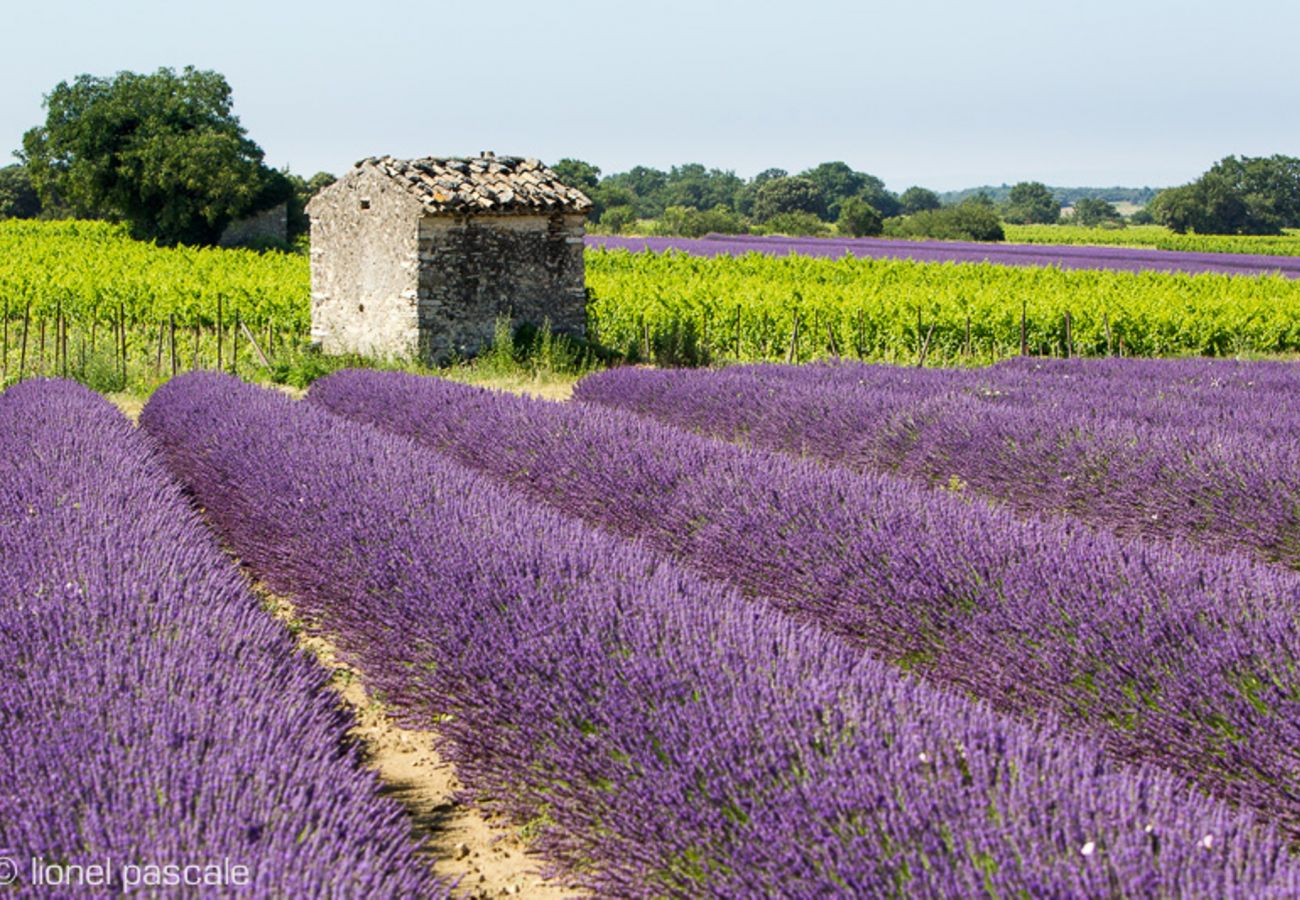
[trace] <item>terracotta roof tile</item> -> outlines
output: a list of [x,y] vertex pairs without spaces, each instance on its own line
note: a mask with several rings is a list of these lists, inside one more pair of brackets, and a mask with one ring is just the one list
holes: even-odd
[[429,158],[401,160],[389,156],[368,158],[357,163],[356,168],[373,167],[404,186],[431,211],[451,213],[471,211],[491,211],[505,213],[526,213],[536,211],[551,211],[558,207],[576,213],[586,213],[592,206],[590,199],[580,191],[562,184],[554,172],[535,159],[525,159],[517,157],[484,155],[470,158]]

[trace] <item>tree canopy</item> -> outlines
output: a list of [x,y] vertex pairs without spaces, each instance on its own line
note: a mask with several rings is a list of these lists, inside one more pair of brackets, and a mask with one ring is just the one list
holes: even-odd
[[1268,157],[1225,157],[1194,182],[1163,191],[1152,201],[1151,211],[1156,221],[1179,233],[1190,231],[1206,234],[1276,234],[1286,227],[1300,227],[1300,159],[1279,155]]
[[774,178],[766,182],[758,189],[755,199],[753,213],[755,219],[763,222],[785,213],[804,212],[825,220],[827,212],[827,201],[819,185],[808,177],[795,176]]
[[1075,201],[1071,223],[1082,226],[1097,226],[1108,223],[1117,224],[1122,224],[1123,218],[1114,205],[1104,200],[1085,197]]
[[1039,182],[1020,182],[1011,188],[1003,215],[1006,221],[1015,224],[1054,224],[1059,220],[1061,204],[1046,185]]
[[263,152],[248,136],[232,110],[231,89],[221,74],[187,67],[179,74],[165,67],[152,74],[121,72],[110,78],[80,75],[72,83],[61,82],[45,97],[46,123],[25,133],[20,156],[43,203],[65,209],[77,216],[109,218],[127,222],[135,235],[168,243],[209,243],[215,241],[226,224],[244,214],[290,200],[294,191],[287,177],[263,165]]
[[939,209],[942,205],[938,194],[931,190],[917,186],[911,186],[899,197],[900,214],[907,215],[927,210]]
[[34,218],[42,212],[42,206],[25,167],[21,165],[0,166],[0,218]]

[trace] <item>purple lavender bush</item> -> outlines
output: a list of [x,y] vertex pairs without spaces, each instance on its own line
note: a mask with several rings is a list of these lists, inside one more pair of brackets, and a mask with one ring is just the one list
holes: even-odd
[[[378,778],[363,767],[345,734],[351,723],[325,684],[327,677],[262,609],[171,479],[145,437],[102,398],[71,382],[29,381],[0,393],[0,738],[0,855],[18,868],[1,871],[18,895],[121,895],[152,866],[223,866],[221,890],[210,884],[204,893],[305,897],[446,895],[421,858],[400,806],[380,796]],[[58,890],[33,884],[32,859],[41,878],[81,878],[68,867],[100,865],[110,881],[95,888]]]
[[1064,733],[1047,712],[1033,727],[1000,717],[976,702],[901,677],[859,651],[646,550],[542,507],[404,439],[214,373],[177,378],[156,393],[141,417],[173,467],[241,556],[319,622],[374,687],[413,723],[436,725],[460,774],[490,808],[531,824],[543,848],[601,896],[950,896],[1022,892],[1037,896],[1140,894],[1286,895],[1300,888],[1296,862],[1268,825],[1194,792],[1158,770],[1113,764],[1086,739]]
[[583,380],[574,394],[583,401],[635,412],[707,435],[814,458],[858,470],[894,473],[941,487],[956,486],[1005,503],[1022,514],[1063,513],[1120,534],[1194,542],[1216,552],[1245,552],[1263,561],[1300,567],[1300,447],[1293,438],[1300,426],[1300,369],[1286,364],[1253,364],[1122,360],[1118,361],[1018,362],[981,371],[912,370],[854,364],[812,367],[754,366],[708,372],[613,370]]
[[1154,763],[1300,832],[1300,577],[1246,559],[1116,538],[1070,521],[1022,521],[1004,509],[888,476],[861,474],[705,439],[625,412],[531,400],[406,374],[352,370],[315,383],[308,399],[328,409],[412,438],[531,496],[621,535],[636,537],[832,633],[842,635],[936,683],[962,689],[1029,720],[1050,709],[1122,758]]

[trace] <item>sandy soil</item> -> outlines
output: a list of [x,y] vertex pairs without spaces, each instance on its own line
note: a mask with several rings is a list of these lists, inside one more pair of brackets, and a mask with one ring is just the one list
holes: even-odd
[[548,863],[531,853],[517,829],[507,822],[486,819],[480,811],[457,800],[463,788],[450,765],[442,761],[433,746],[434,733],[408,730],[395,725],[379,704],[370,699],[357,673],[337,660],[333,644],[323,637],[308,634],[288,601],[255,587],[269,609],[297,633],[299,644],[333,672],[331,683],[346,706],[354,712],[358,723],[351,732],[360,742],[369,765],[376,770],[386,784],[388,793],[407,807],[415,832],[425,840],[433,872],[449,880],[459,880],[458,896],[469,898],[512,896],[547,898],[579,897],[583,894],[542,876]]

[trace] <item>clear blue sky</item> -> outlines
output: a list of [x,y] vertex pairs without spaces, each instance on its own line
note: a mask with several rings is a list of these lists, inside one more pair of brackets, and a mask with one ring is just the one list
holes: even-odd
[[270,163],[307,175],[321,169],[338,173],[364,155],[456,155],[490,149],[553,161],[568,155],[586,159],[609,173],[641,164],[663,167],[692,160],[747,176],[772,166],[795,170],[839,158],[900,190],[915,183],[941,190],[1031,179],[1058,185],[1166,185],[1188,181],[1224,155],[1300,154],[1300,3],[1253,0],[1013,0],[1009,2],[692,0],[688,2],[410,2],[231,0],[219,3],[47,0],[6,7],[0,69],[0,152],[18,148],[23,131],[43,120],[42,95],[63,79],[189,65],[221,71],[233,86],[235,111]]

